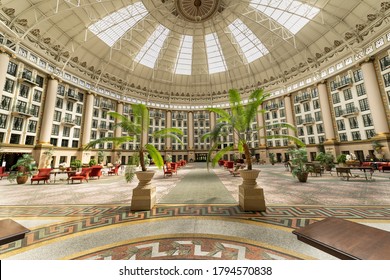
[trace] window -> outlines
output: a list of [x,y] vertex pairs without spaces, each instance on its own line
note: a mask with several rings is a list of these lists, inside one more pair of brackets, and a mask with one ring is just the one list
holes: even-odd
[[306,127],[307,131],[307,135],[313,135],[314,133],[313,126],[308,126]]
[[8,64],[7,73],[15,77],[17,72],[17,64],[14,63],[10,61]]
[[62,109],[63,105],[63,99],[62,98],[58,98],[56,99],[56,103],[55,107],[61,109]]
[[381,69],[383,71],[389,68],[390,66],[390,56],[387,55],[385,56],[381,59],[379,60]]
[[80,136],[80,129],[78,128],[74,128],[73,133],[73,138],[79,138]]
[[357,94],[359,96],[365,95],[366,93],[366,92],[365,88],[364,83],[362,83],[356,86]]
[[371,114],[364,114],[366,115],[362,115],[363,119],[364,127],[373,126],[373,122],[372,119]]
[[96,138],[97,140],[97,131],[91,131],[91,139],[95,140]]
[[61,147],[68,147],[69,143],[69,140],[65,139],[62,139],[61,143]]
[[76,116],[75,119],[75,124],[79,126],[81,125],[81,117],[80,116]]
[[44,78],[41,76],[37,75],[36,78],[35,82],[37,82],[35,83],[39,85],[38,86],[42,88],[44,83]]
[[361,140],[361,136],[359,131],[355,131],[353,132],[352,133],[352,139],[355,140]]
[[34,132],[32,133],[36,132],[37,122],[38,121],[29,120],[29,122],[27,128],[27,132]]
[[339,93],[333,93],[332,96],[332,100],[333,104],[341,103],[340,102],[340,100]]
[[11,98],[8,97],[3,95],[2,98],[0,106],[0,110],[1,109],[9,111],[10,107]]
[[58,136],[59,134],[59,125],[57,125],[53,124],[52,129],[51,135],[55,135]]
[[311,103],[307,102],[303,104],[304,110],[304,112],[306,112],[310,111],[310,104]]
[[389,87],[390,85],[390,72],[385,74],[384,73],[383,77],[385,85],[385,87]]
[[27,80],[32,81],[32,71],[31,71],[28,69],[24,69],[22,74],[22,78]]
[[64,126],[63,129],[63,133],[62,133],[64,137],[69,137],[70,135],[70,127],[66,126]]
[[359,100],[360,111],[363,111],[361,112],[369,110],[369,104],[367,98]]
[[33,136],[27,135],[25,141],[25,145],[34,145],[35,137]]
[[67,101],[66,110],[69,111],[73,111],[73,105],[74,103],[70,101]]
[[317,133],[320,133],[318,134],[323,133],[324,133],[324,131],[323,124],[318,124],[316,125],[317,129]]
[[62,85],[58,85],[57,94],[61,96],[64,96],[65,94],[65,87]]
[[80,92],[78,92],[78,98],[80,102],[83,102],[84,100],[84,94]]
[[375,136],[376,134],[374,129],[369,129],[371,130],[366,130],[366,138],[369,139]]
[[7,121],[7,117],[9,116],[2,114],[0,114],[0,128],[6,128]]
[[340,133],[339,136],[341,142],[349,141],[348,140],[348,138],[346,133]]
[[98,126],[98,121],[94,119],[92,121],[92,128],[97,128]]
[[23,126],[23,119],[21,118],[15,117],[13,121],[13,124],[12,129],[14,130],[21,131]]
[[98,109],[94,109],[93,112],[93,117],[96,117],[96,119],[99,115],[99,110]]
[[79,144],[79,141],[77,140],[73,140],[72,143],[72,148],[78,148]]
[[359,82],[359,81],[363,80],[363,75],[361,69],[357,70],[353,72],[354,80],[355,82]]
[[318,140],[320,144],[321,143],[325,142],[325,137],[323,136],[318,136]]
[[353,98],[351,89],[350,88],[343,91],[344,96],[344,100],[346,101],[351,99]]
[[102,114],[101,118],[106,119],[107,117],[107,111],[102,111],[102,112],[101,116]]
[[61,121],[61,117],[62,113],[59,111],[55,111],[54,114],[54,121],[60,122]]
[[11,134],[10,139],[10,144],[20,144],[20,135],[18,134]]
[[313,108],[315,109],[319,109],[320,107],[319,101],[317,100],[313,100]]
[[16,109],[19,113],[20,112],[26,113],[27,111],[27,102],[22,101],[18,100],[17,99]]
[[338,130],[339,131],[345,130],[345,125],[344,120],[338,120],[336,121]]
[[65,120],[69,122],[72,122],[72,114],[68,113],[65,113]]
[[309,144],[315,144],[315,137],[308,137],[308,140]]
[[54,145],[52,146],[57,146],[58,142],[58,139],[56,138],[51,138],[50,140],[50,144]]
[[337,117],[341,116],[342,111],[341,106],[336,106],[338,107],[334,107],[335,115]]
[[353,118],[349,118],[349,124],[351,129],[354,129],[359,128],[358,122],[356,117],[351,117]]
[[14,81],[7,78],[6,79],[4,87],[4,91],[11,93],[13,92],[14,84],[15,82]]
[[315,121],[321,121],[322,119],[321,112],[319,111],[314,113],[315,117]]
[[180,46],[180,50],[178,53],[175,72],[176,74],[191,75],[192,63],[193,38],[192,36],[186,35],[182,35],[181,40]]
[[33,101],[37,102],[41,102],[42,92],[42,91],[36,89],[34,90]]
[[296,114],[302,113],[301,112],[301,110],[300,105],[296,105],[294,106],[295,110]]
[[215,33],[210,33],[205,36],[206,47],[208,63],[209,74],[212,74],[224,71],[228,70],[226,64],[218,38],[217,34]]
[[313,88],[311,91],[312,98],[314,98],[318,97],[318,89],[317,88]]
[[31,108],[31,113],[33,116],[38,117],[39,113],[40,107],[36,105],[32,105]]

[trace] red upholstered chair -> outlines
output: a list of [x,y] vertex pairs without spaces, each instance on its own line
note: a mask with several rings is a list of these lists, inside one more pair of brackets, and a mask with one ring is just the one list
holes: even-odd
[[108,171],[108,175],[118,175],[120,165],[115,165],[112,169]]
[[98,165],[94,165],[96,166],[91,166],[91,173],[89,175],[90,178],[94,177],[98,177],[99,180],[100,176],[102,176],[102,166]]
[[0,179],[2,179],[4,177],[8,177],[9,176],[9,172],[5,172],[5,167],[0,167]]
[[81,173],[76,173],[76,174],[69,177],[68,180],[68,184],[70,179],[71,180],[73,185],[73,183],[74,180],[79,180],[81,184],[83,180],[86,180],[88,182],[90,171],[91,173],[92,168],[82,168],[82,169]]
[[173,162],[171,164],[171,170],[172,174],[175,173],[176,173],[177,176],[177,163]]
[[47,183],[50,179],[50,173],[52,169],[50,168],[42,168],[37,170],[39,171],[37,175],[32,176],[31,180],[31,184],[35,181],[39,182],[37,183],[38,185],[40,181],[44,181],[44,183]]
[[171,168],[168,168],[165,164],[163,167],[164,174],[164,178],[166,176],[172,176],[172,172]]

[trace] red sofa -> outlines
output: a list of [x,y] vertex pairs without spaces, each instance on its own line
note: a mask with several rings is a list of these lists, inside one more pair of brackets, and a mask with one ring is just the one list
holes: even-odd
[[383,172],[388,171],[390,171],[390,162],[380,162],[382,163],[378,163],[378,170]]
[[95,166],[91,166],[91,171],[89,175],[90,178],[94,177],[98,177],[98,180],[102,175],[102,166],[98,165],[93,165]]

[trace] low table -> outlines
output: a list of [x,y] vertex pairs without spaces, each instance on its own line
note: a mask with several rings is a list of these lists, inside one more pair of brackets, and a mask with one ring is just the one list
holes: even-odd
[[299,240],[336,257],[340,259],[349,260],[355,259],[368,260],[390,260],[390,232],[371,227],[339,218],[330,217],[302,228],[293,231]]
[[0,220],[0,245],[3,245],[24,238],[26,233],[30,232],[31,231],[18,223],[10,219],[3,219],[5,220]]

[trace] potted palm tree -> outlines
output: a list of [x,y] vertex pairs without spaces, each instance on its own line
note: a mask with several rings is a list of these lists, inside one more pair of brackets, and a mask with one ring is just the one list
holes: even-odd
[[[211,163],[213,168],[223,156],[234,148],[229,146],[219,150],[221,143],[222,136],[226,135],[226,131],[231,130],[238,139],[238,149],[240,153],[244,153],[245,155],[247,169],[240,170],[240,174],[243,179],[243,183],[239,187],[239,205],[246,211],[266,211],[264,196],[262,188],[257,188],[256,180],[260,171],[257,169],[252,169],[252,159],[250,151],[250,142],[254,133],[264,128],[263,126],[253,128],[252,123],[259,113],[263,114],[265,110],[259,110],[260,105],[262,105],[269,95],[264,93],[263,89],[257,89],[250,94],[248,102],[244,105],[241,99],[240,93],[232,88],[229,92],[229,100],[231,112],[218,108],[207,108],[208,111],[216,113],[220,116],[216,125],[212,128],[210,132],[203,135],[201,139],[210,139],[211,146],[208,153],[207,160],[207,167]],[[300,145],[304,145],[299,139],[293,136],[285,135],[267,135],[262,137],[266,139],[275,138],[286,138]],[[272,126],[296,130],[293,125],[286,123],[277,123]]]
[[[134,172],[139,181],[138,185],[133,191],[131,210],[149,210],[154,206],[156,197],[155,196],[156,188],[150,184],[155,172],[155,171],[147,169],[145,154],[149,154],[156,166],[160,169],[164,164],[161,154],[152,144],[147,143],[148,137],[143,137],[143,135],[149,131],[150,118],[148,108],[143,104],[131,104],[134,119],[130,120],[127,116],[114,112],[110,112],[107,114],[117,120],[117,124],[113,128],[120,127],[124,132],[128,132],[126,136],[110,137],[105,137],[89,142],[84,148],[85,150],[94,147],[99,144],[106,142],[114,142],[114,147],[123,143],[131,141],[137,137],[140,139],[140,144],[138,150],[138,159],[142,170],[137,172],[135,168],[128,169],[125,173],[126,180],[131,182],[135,177],[128,173]],[[182,143],[180,136],[184,135],[180,129],[174,128],[164,128],[152,133],[152,138],[170,138],[175,139],[180,143]]]
[[17,160],[16,164],[11,167],[11,171],[12,170],[16,169],[16,171],[11,173],[8,177],[9,181],[11,182],[15,181],[15,179],[18,184],[23,184],[27,182],[28,178],[32,176],[33,175],[33,171],[37,169],[36,165],[36,161],[34,159],[31,154],[23,154],[22,157]]
[[306,148],[301,147],[301,148],[289,150],[289,154],[291,158],[292,168],[292,175],[297,178],[300,182],[307,182],[308,176],[308,174],[312,171],[312,167],[306,165],[308,162],[308,158]]
[[334,162],[334,158],[333,154],[329,153],[320,152],[316,157],[315,160],[320,162],[320,164],[324,167],[326,171],[331,171],[335,166]]

